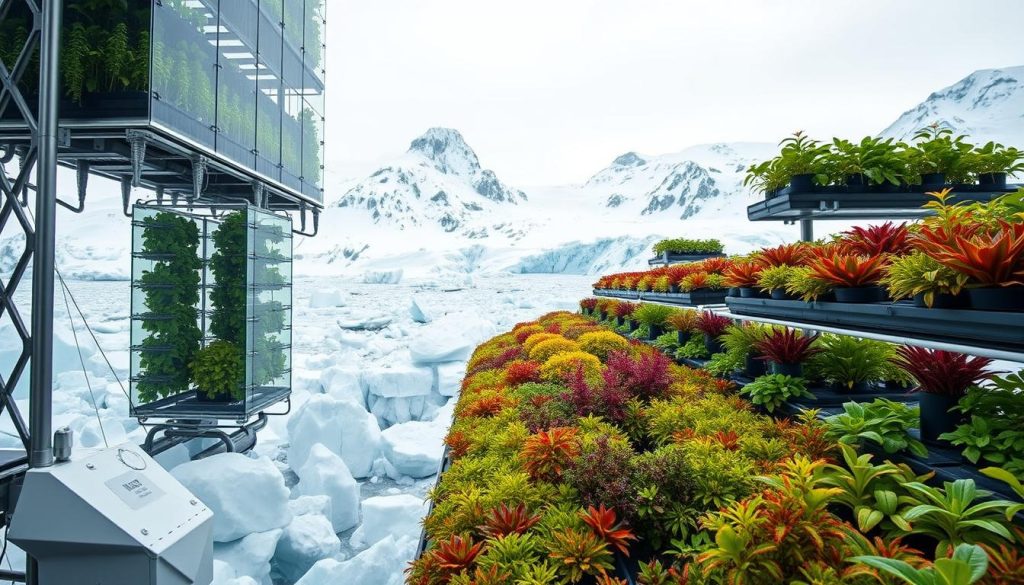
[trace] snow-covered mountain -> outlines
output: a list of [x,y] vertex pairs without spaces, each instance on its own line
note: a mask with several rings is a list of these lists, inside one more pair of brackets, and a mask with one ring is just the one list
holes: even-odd
[[[434,128],[414,140],[405,154],[390,164],[379,169],[347,191],[335,202],[336,207],[365,209],[373,223],[384,223],[401,228],[432,224],[438,225],[446,232],[458,232],[470,238],[482,237],[482,225],[474,220],[484,212],[500,206],[513,205],[526,201],[526,195],[499,180],[493,171],[482,168],[476,154],[457,130]],[[514,230],[510,229],[507,235],[514,236]]]
[[927,99],[916,107],[906,112],[894,123],[882,132],[882,136],[909,139],[921,128],[936,122],[952,129],[957,133],[968,134],[973,142],[982,143],[990,140],[1020,147],[1024,141],[1024,65],[1006,68],[979,70],[953,85],[931,94]]

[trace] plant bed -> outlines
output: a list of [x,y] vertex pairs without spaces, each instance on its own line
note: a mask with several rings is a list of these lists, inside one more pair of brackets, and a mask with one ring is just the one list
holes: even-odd
[[642,300],[653,301],[682,306],[691,306],[695,307],[716,304],[724,304],[728,291],[724,289],[698,289],[690,292],[669,293],[649,292],[642,293],[640,297]]
[[596,296],[602,296],[616,298],[636,300],[640,298],[640,294],[636,291],[630,291],[607,289],[594,289],[593,293]]
[[771,299],[730,298],[725,299],[731,313],[738,315],[794,321],[811,325],[832,326],[901,336],[905,336],[1013,351],[1024,351],[1024,313],[917,307],[911,302],[853,304],[849,303],[794,301],[779,301]]
[[718,253],[677,253],[665,252],[657,256],[648,260],[648,264],[652,266],[678,264],[692,262],[697,262],[713,258],[724,258],[726,254]]
[[[932,199],[925,193],[939,190],[932,186],[912,192],[848,192],[845,187],[828,187],[814,192],[791,194],[787,188],[770,198],[747,206],[747,216],[749,221],[776,221],[820,217],[827,217],[831,219],[873,219],[914,218],[923,216],[922,207]],[[998,190],[987,187],[976,186],[967,188],[960,187],[952,194],[951,202],[989,201],[1016,190],[1016,186]]]

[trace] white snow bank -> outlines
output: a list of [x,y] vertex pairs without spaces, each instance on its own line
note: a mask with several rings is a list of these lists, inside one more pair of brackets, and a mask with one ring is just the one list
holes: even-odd
[[432,371],[428,368],[418,367],[399,363],[368,370],[363,373],[361,382],[367,393],[375,396],[388,398],[395,397],[423,396],[431,394],[433,386],[433,378]]
[[287,426],[290,443],[288,453],[288,462],[293,471],[303,467],[313,446],[319,444],[341,457],[354,477],[367,477],[380,452],[381,431],[376,418],[361,406],[350,401],[340,400],[331,395],[319,394],[313,396],[292,415]]
[[466,372],[466,362],[453,362],[435,366],[438,382],[437,386],[440,396],[450,397],[457,396],[461,388],[461,384]]
[[[270,585],[270,562],[276,550],[277,544],[283,533],[282,529],[275,529],[270,531],[254,533],[233,542],[223,544],[215,542],[214,551],[214,560],[224,562],[233,569],[237,577],[247,577],[251,578],[260,585]],[[233,585],[241,585],[241,583],[236,583],[229,581]]]
[[390,325],[394,318],[394,316],[378,314],[376,315],[353,315],[342,317],[337,320],[337,324],[342,330],[357,331],[378,331]]
[[442,317],[423,327],[415,334],[410,342],[409,349],[413,362],[419,364],[441,363],[467,360],[476,346],[495,335],[496,331],[494,323],[484,318],[472,314],[460,313]]
[[390,537],[418,539],[421,531],[420,526],[421,519],[425,516],[429,508],[429,503],[422,498],[407,494],[390,496],[377,496],[365,499],[363,503],[363,522],[353,534],[350,541],[352,546],[357,549],[373,545]]
[[416,421],[395,425],[382,432],[382,453],[399,474],[415,478],[424,478],[436,474],[443,454],[443,441],[450,422],[437,420],[426,422]]
[[319,562],[295,585],[338,585],[342,584],[375,585],[401,585],[404,581],[404,568],[415,553],[417,542],[416,538],[405,538],[397,539],[393,536],[388,536],[371,548],[344,562],[328,559]]
[[249,534],[268,531],[286,526],[292,518],[287,505],[289,493],[281,473],[268,458],[253,459],[237,453],[223,453],[207,458],[182,464],[172,470],[171,474],[214,512],[214,524],[213,537],[216,542],[231,542]]
[[354,402],[365,409],[366,399],[365,390],[360,382],[360,373],[355,367],[334,366],[323,370],[319,379],[319,383],[323,392],[339,400]]
[[331,514],[330,519],[335,532],[342,532],[355,526],[359,520],[359,502],[360,488],[342,459],[328,448],[320,444],[315,444],[311,449],[304,465],[298,470],[299,482],[297,490],[300,495],[327,495],[331,501]]
[[312,293],[309,306],[315,309],[338,307],[342,307],[346,304],[342,293],[338,290],[322,289],[318,289]]
[[278,542],[274,558],[278,571],[290,582],[298,581],[317,561],[335,556],[340,552],[341,543],[334,531],[331,521],[323,515],[314,514],[296,516],[286,529]]
[[363,284],[399,284],[403,276],[403,269],[396,269],[394,270],[388,270],[368,271],[363,274]]
[[421,299],[413,296],[410,301],[410,305],[409,312],[414,322],[421,323],[428,323],[434,320],[435,316],[435,311],[430,307]]
[[298,516],[310,514],[318,514],[326,517],[330,517],[332,507],[330,497],[325,495],[311,495],[309,496],[300,496],[288,502],[289,509],[294,516]]

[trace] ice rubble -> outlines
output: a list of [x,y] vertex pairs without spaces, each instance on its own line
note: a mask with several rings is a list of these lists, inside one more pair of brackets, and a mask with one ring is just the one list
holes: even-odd
[[375,417],[366,411],[363,406],[348,400],[340,400],[329,394],[319,394],[312,397],[296,411],[288,421],[287,429],[290,440],[288,451],[288,461],[293,470],[302,468],[313,446],[319,444],[341,457],[353,477],[362,478],[367,477],[380,451],[381,432]]
[[298,581],[295,585],[329,585],[348,584],[371,585],[401,585],[404,581],[403,571],[407,563],[415,553],[417,539],[409,537],[399,538],[389,535],[367,550],[349,560],[341,562],[333,559],[322,560],[315,564],[311,570]]
[[340,552],[341,543],[329,519],[319,514],[306,514],[295,517],[285,530],[277,544],[274,556],[277,568],[288,581],[298,581],[317,561],[335,556]]
[[363,522],[351,536],[351,545],[357,549],[371,546],[391,536],[400,538],[420,536],[419,519],[426,515],[429,505],[425,499],[407,494],[390,496],[377,496],[366,499],[362,502]]
[[399,284],[403,276],[403,269],[390,270],[368,271],[363,274],[363,284]]
[[306,496],[326,495],[330,498],[331,504],[330,520],[335,532],[343,532],[355,526],[359,520],[359,486],[341,458],[322,444],[316,444],[311,449],[302,466],[298,471],[299,481],[296,493]]

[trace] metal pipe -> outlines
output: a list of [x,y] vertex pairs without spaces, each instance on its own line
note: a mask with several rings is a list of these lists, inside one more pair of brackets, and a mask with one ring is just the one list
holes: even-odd
[[814,242],[813,227],[813,220],[807,219],[799,219],[800,233],[800,240],[806,242]]
[[53,464],[52,439],[52,382],[55,243],[55,234],[60,78],[60,35],[63,6],[62,0],[45,0],[42,9],[42,35],[40,57],[40,120],[37,136],[39,155],[37,166],[38,186],[36,197],[36,222],[34,238],[32,332],[32,342],[30,414],[30,445],[29,462],[31,467],[46,467]]

